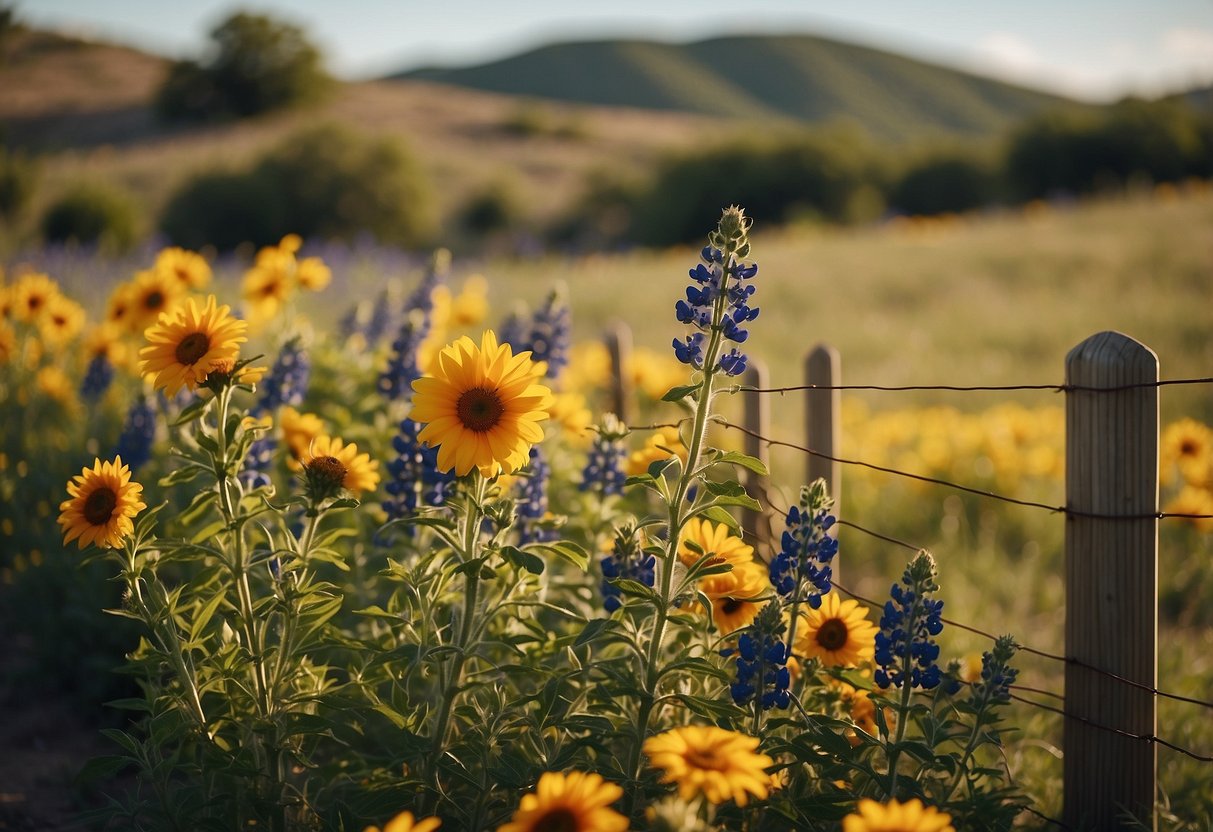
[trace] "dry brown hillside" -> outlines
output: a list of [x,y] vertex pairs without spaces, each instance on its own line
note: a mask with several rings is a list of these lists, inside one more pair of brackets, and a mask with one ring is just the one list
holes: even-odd
[[166,60],[134,50],[39,32],[17,34],[0,69],[0,113],[6,140],[47,154],[43,201],[68,182],[85,177],[117,182],[140,196],[153,216],[168,196],[188,175],[208,168],[243,164],[299,127],[333,120],[374,133],[389,134],[404,138],[427,170],[442,208],[449,211],[473,192],[503,180],[516,188],[529,216],[542,221],[557,215],[576,196],[590,171],[608,164],[622,172],[651,161],[664,150],[721,129],[721,120],[691,115],[534,102],[424,82],[364,82],[343,84],[319,107],[227,124],[188,128],[158,125],[150,112],[150,100],[165,71]]

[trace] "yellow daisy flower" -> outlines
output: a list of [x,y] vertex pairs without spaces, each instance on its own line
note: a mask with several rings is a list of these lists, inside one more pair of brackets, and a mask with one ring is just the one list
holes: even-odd
[[271,247],[259,251],[254,264],[245,274],[243,281],[242,295],[247,302],[251,317],[264,320],[276,317],[294,292],[293,274],[295,267],[294,253]]
[[667,351],[661,352],[641,347],[632,352],[628,369],[636,387],[650,399],[660,400],[672,387],[687,383],[686,366],[677,361],[675,357]]
[[[442,822],[440,818],[432,817],[419,820],[415,820],[412,813],[407,811],[398,815],[383,826],[382,832],[432,832],[440,827]],[[368,826],[363,832],[381,832],[378,826]]]
[[378,472],[379,462],[371,460],[369,454],[359,454],[355,443],[345,444],[342,439],[322,434],[315,439],[303,456],[302,461],[307,479],[318,499],[330,496],[341,488],[356,494],[375,491],[380,479]]
[[131,332],[141,332],[156,322],[162,313],[171,312],[178,304],[184,293],[183,288],[176,278],[166,273],[152,270],[138,272],[129,286],[127,298],[129,302],[129,310],[124,317]]
[[281,238],[277,248],[282,251],[293,255],[299,251],[302,246],[302,239],[299,234],[290,233]]
[[644,742],[643,749],[652,766],[663,771],[662,783],[677,783],[680,797],[689,801],[702,793],[712,804],[720,804],[732,799],[740,806],[745,806],[751,795],[760,800],[765,799],[770,792],[770,779],[765,770],[775,762],[768,755],[757,753],[759,739],[712,726],[687,726],[673,729],[649,738]]
[[883,805],[871,799],[859,800],[857,812],[849,815],[843,819],[843,832],[955,832],[950,815],[941,812],[933,807],[925,807],[921,800],[915,798],[904,804],[894,799]]
[[610,354],[606,346],[598,341],[588,341],[574,344],[569,351],[569,363],[562,375],[562,380],[567,389],[593,391],[605,389],[612,380],[612,364]]
[[874,641],[878,627],[867,619],[867,610],[854,600],[841,600],[836,592],[831,592],[823,596],[820,608],[806,610],[797,631],[796,652],[801,656],[820,659],[826,666],[855,666],[874,657]]
[[1160,437],[1160,456],[1162,473],[1164,482],[1170,482],[1173,476],[1172,469],[1176,466],[1187,485],[1198,486],[1213,484],[1213,429],[1194,419],[1184,418],[1167,426]]
[[300,466],[298,460],[304,457],[314,440],[325,432],[324,424],[318,415],[307,413],[302,413],[290,406],[285,406],[280,410],[279,419],[285,442],[292,456],[287,465],[296,471]]
[[84,354],[87,361],[99,356],[104,357],[108,363],[114,366],[129,369],[130,355],[128,346],[122,337],[122,332],[117,324],[106,322],[91,328],[84,340]]
[[63,370],[57,366],[49,365],[39,369],[35,378],[35,385],[39,392],[48,398],[55,401],[64,407],[73,407],[76,403],[76,389],[72,381]]
[[711,555],[710,563],[721,561],[733,564],[736,566],[753,562],[753,548],[731,533],[729,527],[723,523],[717,524],[698,518],[691,518],[683,528],[678,553],[679,557],[683,564],[689,567],[696,563],[703,555],[689,548],[688,541],[698,546],[702,553]]
[[326,288],[331,282],[331,269],[318,257],[309,257],[298,261],[295,276],[298,283],[302,288],[311,291],[320,291]]
[[212,294],[200,310],[192,298],[161,317],[158,324],[149,328],[145,334],[149,345],[140,350],[140,372],[152,380],[156,388],[163,387],[168,395],[175,395],[183,385],[193,391],[202,382],[215,364],[221,361],[233,361],[239,356],[239,345],[246,340],[247,323],[231,316],[228,305],[217,306]]
[[12,360],[17,351],[17,340],[15,332],[4,320],[0,319],[0,364],[5,364]]
[[124,282],[115,286],[107,302],[105,318],[108,323],[116,324],[130,329],[129,321],[134,317],[134,309],[135,303],[133,282]]
[[197,290],[205,288],[210,282],[212,277],[211,267],[205,258],[197,253],[177,247],[168,247],[159,252],[153,264],[153,270],[171,275],[179,282],[184,290]]
[[594,434],[590,429],[592,421],[592,415],[582,394],[574,392],[563,392],[554,394],[550,412],[553,422],[558,425],[569,441],[575,445],[589,444]]
[[685,463],[687,456],[687,450],[681,440],[677,429],[670,427],[662,427],[652,433],[648,438],[643,448],[630,454],[627,463],[627,474],[632,475],[639,475],[645,473],[652,462],[658,461],[670,458],[671,450]]
[[58,522],[63,528],[65,544],[77,539],[80,550],[93,543],[105,548],[117,548],[133,531],[133,518],[147,506],[141,501],[142,485],[132,481],[129,467],[123,464],[119,456],[112,462],[103,462],[97,458],[92,469],[86,467],[66,485],[71,498],[61,503]]
[[488,283],[482,275],[471,275],[464,282],[460,292],[452,301],[451,306],[449,324],[458,327],[469,327],[478,325],[487,317],[489,306],[487,296]]
[[596,774],[573,771],[568,773],[547,772],[540,777],[534,793],[524,795],[510,822],[498,827],[499,832],[627,832],[628,818],[609,807],[623,796],[623,789]]
[[14,283],[10,290],[12,294],[12,314],[16,320],[24,322],[38,322],[51,300],[60,294],[58,284],[45,274],[37,273],[30,273],[23,276]]
[[731,571],[707,576],[699,581],[699,589],[710,599],[713,621],[722,634],[731,633],[751,624],[765,602],[760,599],[770,591],[768,571],[762,564],[750,562],[735,564]]
[[526,465],[530,447],[544,436],[537,423],[548,418],[553,396],[549,388],[540,383],[542,368],[531,360],[529,351],[514,355],[509,344],[499,345],[494,331],[486,330],[479,346],[466,336],[441,350],[432,373],[412,383],[415,393],[411,418],[425,425],[417,439],[438,448],[437,466],[440,471],[454,470],[461,477],[476,467],[485,476],[512,472]]
[[51,346],[62,346],[77,336],[83,327],[85,320],[85,312],[81,305],[63,294],[57,294],[48,300],[39,321],[39,329],[44,342]]

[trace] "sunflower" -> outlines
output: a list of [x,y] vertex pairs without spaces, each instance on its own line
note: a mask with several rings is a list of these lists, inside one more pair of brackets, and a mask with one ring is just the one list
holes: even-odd
[[38,370],[35,379],[35,386],[44,396],[56,402],[64,408],[73,408],[77,402],[75,385],[65,372],[57,366],[49,365]]
[[26,322],[36,322],[40,320],[48,304],[60,294],[58,284],[45,274],[31,273],[25,275],[15,282],[10,289],[12,296],[12,314],[16,320]]
[[134,316],[134,287],[132,282],[124,282],[115,286],[108,300],[105,318],[108,323],[116,324],[127,328],[130,321]]
[[593,439],[594,433],[590,429],[593,417],[586,403],[585,395],[575,392],[555,393],[550,413],[553,423],[557,425],[572,444],[580,446],[587,444]]
[[643,448],[630,454],[627,464],[627,474],[632,475],[639,475],[645,473],[651,463],[671,458],[671,451],[685,463],[688,451],[683,444],[677,429],[672,427],[662,427],[655,431],[647,440]]
[[183,385],[193,390],[205,380],[213,365],[219,361],[235,360],[239,354],[239,344],[245,341],[246,322],[231,317],[228,305],[217,306],[212,294],[200,310],[192,298],[161,317],[160,322],[147,330],[146,335],[149,345],[140,350],[140,371],[146,377],[152,378],[156,388],[164,387],[167,395],[175,395]]
[[771,589],[767,569],[760,564],[749,562],[734,565],[731,571],[707,576],[699,581],[699,589],[710,599],[713,621],[722,634],[732,633],[752,623],[764,603],[760,598]]
[[[1213,493],[1208,490],[1189,485],[1185,485],[1182,490],[1165,505],[1164,510],[1167,514],[1190,515],[1213,515]],[[1189,517],[1184,519],[1192,524],[1199,532],[1213,532],[1213,520],[1206,517]]]
[[459,294],[451,301],[450,324],[459,327],[469,327],[478,325],[487,317],[489,306],[487,296],[488,283],[483,276],[476,274],[466,278]]
[[93,543],[106,548],[117,548],[133,531],[133,518],[147,506],[141,501],[142,485],[132,481],[129,467],[123,464],[120,456],[109,463],[96,458],[92,469],[86,467],[66,485],[71,498],[61,503],[58,521],[63,528],[65,545],[76,538],[80,549]]
[[86,359],[90,360],[97,357],[104,357],[108,363],[114,366],[129,369],[130,358],[128,345],[122,338],[122,333],[117,324],[105,322],[91,328],[84,340],[84,352]]
[[541,369],[526,351],[514,356],[510,344],[499,345],[494,331],[486,330],[479,346],[466,336],[441,350],[432,374],[412,382],[415,393],[411,418],[425,425],[417,439],[438,449],[437,468],[444,472],[454,468],[457,476],[465,475],[475,467],[485,476],[516,471],[527,463],[530,447],[544,436],[537,423],[548,418],[553,396],[549,388],[539,383]]
[[285,406],[280,410],[279,419],[285,442],[293,458],[288,461],[288,466],[295,470],[300,467],[298,460],[304,457],[314,440],[325,432],[324,424],[318,415],[307,413],[302,413],[290,406]]
[[843,818],[843,832],[955,832],[950,815],[941,812],[933,807],[927,807],[916,797],[904,804],[894,799],[883,805],[871,799],[860,800],[857,806],[857,812]]
[[181,285],[176,278],[169,274],[152,270],[138,272],[129,285],[127,298],[129,309],[124,317],[131,332],[139,333],[155,323],[162,313],[171,312],[177,305],[184,293]]
[[628,368],[635,387],[644,393],[650,399],[659,400],[674,386],[686,383],[686,367],[669,354],[641,347],[632,351]]
[[15,332],[4,320],[0,319],[0,365],[4,364],[10,361],[17,352],[17,340]]
[[342,439],[322,434],[314,439],[310,447],[304,454],[302,460],[306,478],[317,501],[331,495],[343,488],[357,495],[375,490],[379,482],[378,461],[372,461],[367,453],[359,454],[355,443],[345,444]]
[[874,657],[874,642],[878,628],[868,620],[866,610],[855,600],[841,600],[835,591],[825,595],[819,608],[806,611],[797,634],[796,652],[805,657],[819,659],[827,666],[854,666]]
[[196,290],[205,288],[211,282],[212,272],[209,264],[200,254],[177,247],[168,247],[159,252],[153,264],[153,270],[169,275],[176,279],[184,290]]
[[607,387],[612,381],[612,361],[610,353],[605,345],[597,341],[584,341],[573,345],[569,352],[569,363],[562,375],[562,379],[567,389],[582,390],[599,390]]
[[[382,832],[432,832],[440,827],[442,822],[440,818],[432,817],[419,820],[415,820],[412,813],[407,811],[399,814],[384,825]],[[380,832],[379,827],[371,826],[366,828],[363,832]]]
[[298,261],[294,277],[301,288],[311,291],[320,291],[326,288],[331,281],[331,269],[318,257],[307,257]]
[[661,783],[677,783],[681,799],[691,800],[701,793],[713,804],[720,804],[732,799],[740,806],[745,806],[751,794],[761,800],[769,796],[770,780],[764,769],[773,765],[772,757],[755,752],[760,742],[757,738],[712,726],[688,726],[673,729],[649,738],[642,744],[652,766],[664,772]]
[[85,320],[85,312],[80,304],[62,294],[57,294],[48,300],[39,322],[40,333],[44,341],[50,346],[62,346],[77,336],[83,327]]
[[1187,485],[1200,486],[1213,483],[1213,429],[1194,419],[1184,418],[1167,426],[1160,439],[1160,457],[1164,482],[1171,482],[1173,467],[1177,467]]
[[[691,518],[683,528],[678,553],[683,564],[689,567],[696,563],[705,553],[711,556],[708,563],[727,562],[735,566],[753,562],[753,548],[731,533],[726,524],[717,524],[698,518]],[[702,552],[697,552],[688,546],[688,542],[696,545]]]
[[573,771],[568,773],[547,772],[540,777],[534,793],[524,795],[510,822],[499,827],[497,832],[608,832],[626,832],[629,819],[609,806],[623,796],[622,788],[605,780],[598,774]]
[[243,279],[242,294],[248,305],[251,316],[263,320],[276,317],[293,293],[294,287],[292,276],[295,269],[295,259],[292,252],[273,247],[267,247],[258,252],[254,264],[245,274]]

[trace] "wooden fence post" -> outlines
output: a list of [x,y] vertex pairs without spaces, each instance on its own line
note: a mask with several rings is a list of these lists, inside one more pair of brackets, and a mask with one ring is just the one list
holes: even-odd
[[[744,396],[744,425],[747,430],[764,437],[770,436],[770,409],[767,394],[753,393]],[[742,514],[742,527],[745,538],[757,546],[765,549],[770,542],[771,529],[764,513],[745,510]],[[769,385],[769,375],[765,364],[751,356],[741,380],[742,385],[763,388]],[[770,462],[769,444],[747,433],[744,437],[744,452],[761,460],[769,468]],[[746,469],[744,483],[747,493],[765,504],[766,478]]]
[[629,325],[620,321],[613,321],[603,336],[610,356],[612,377],[611,384],[611,410],[625,425],[631,423],[633,404],[635,400],[631,371],[632,335]]
[[[837,389],[810,389],[806,391],[805,406],[807,447],[824,454],[838,458],[841,447],[841,391]],[[841,384],[841,362],[839,350],[827,344],[819,343],[809,352],[804,361],[804,377],[806,385],[822,388],[834,388]],[[810,454],[806,464],[806,482],[811,483],[821,477],[827,482],[828,492],[834,500],[833,515],[841,518],[841,463]],[[837,556],[833,563],[833,578],[838,579],[840,566]],[[836,525],[831,533],[836,537],[839,529]]]
[[[1066,536],[1066,656],[1152,688],[1156,687],[1157,593],[1158,417],[1158,358],[1149,348],[1118,332],[1101,332],[1081,342],[1066,357],[1066,385],[1096,388],[1114,388],[1139,384],[1148,386],[1104,392],[1068,389],[1066,396]],[[1155,810],[1157,761],[1155,743],[1105,731],[1088,722],[1138,735],[1153,736],[1156,730],[1155,695],[1070,661],[1065,667],[1064,782],[1063,820],[1073,829],[1105,830],[1126,827],[1126,812],[1150,829],[1158,828]],[[1105,519],[1082,514],[1135,516],[1141,519]]]

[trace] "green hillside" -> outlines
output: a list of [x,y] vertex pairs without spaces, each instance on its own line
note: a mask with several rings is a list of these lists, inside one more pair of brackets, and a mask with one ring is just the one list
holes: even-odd
[[687,44],[618,40],[555,44],[491,63],[465,68],[426,68],[398,74],[394,78],[420,79],[496,92],[590,104],[684,111],[712,115],[817,122],[844,119],[855,121],[879,138],[900,140],[935,133],[975,135],[997,133],[1027,116],[1058,106],[1080,106],[1068,99],[875,49],[813,36],[756,36],[723,37]]

